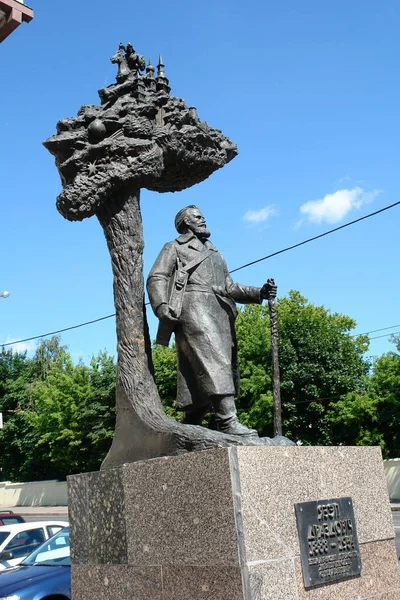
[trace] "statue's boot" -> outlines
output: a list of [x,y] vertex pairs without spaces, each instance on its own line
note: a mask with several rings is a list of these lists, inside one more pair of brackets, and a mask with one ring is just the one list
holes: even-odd
[[223,433],[234,435],[245,435],[258,436],[258,432],[256,430],[250,429],[240,423],[237,416],[235,401],[233,396],[217,396],[213,398],[213,403],[215,414],[215,424],[217,430]]
[[210,405],[206,405],[199,406],[193,406],[188,407],[188,409],[184,411],[183,418],[181,422],[184,424],[197,425],[201,425],[202,420],[210,409]]

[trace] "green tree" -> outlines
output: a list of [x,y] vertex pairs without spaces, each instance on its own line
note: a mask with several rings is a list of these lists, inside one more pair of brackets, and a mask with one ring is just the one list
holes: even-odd
[[58,477],[64,477],[69,474],[83,471],[98,470],[110,446],[115,426],[115,391],[116,367],[113,357],[102,351],[91,360],[90,367],[85,366],[81,361],[74,365],[68,352],[62,349],[50,364],[45,379],[37,381],[34,388],[34,409],[30,414],[30,420],[38,437],[38,446],[42,449],[49,464],[49,470]]
[[[349,334],[356,324],[350,317],[335,313],[309,302],[298,292],[294,291],[277,301],[284,434],[307,444],[380,444],[386,455],[398,455],[400,448],[398,420],[400,387],[400,361],[399,350],[380,357],[375,363],[372,377],[368,375],[370,366],[364,357],[369,344],[366,336],[353,337]],[[98,469],[110,445],[115,425],[115,390],[116,368],[113,358],[104,351],[93,357],[88,367],[81,363],[75,364],[58,336],[40,342],[34,357],[30,359],[24,354],[3,350],[0,354],[0,408],[5,414],[4,430],[0,430],[0,446],[2,474],[5,479],[36,479],[62,477],[71,473]],[[261,435],[272,435],[271,345],[268,306],[252,305],[239,310],[236,329],[238,340],[241,377],[241,389],[237,402],[240,421],[258,430]],[[156,346],[153,350],[154,374],[166,412],[170,417],[181,419],[175,403],[177,370],[175,349]],[[211,416],[203,424],[211,424]]]
[[340,443],[359,445],[380,445],[385,458],[400,456],[400,342],[399,338],[392,338],[398,350],[389,352],[376,359],[373,366],[373,371],[369,379],[366,393],[349,395],[335,404],[332,408],[330,418],[335,435]]
[[356,326],[356,322],[349,316],[331,312],[323,306],[317,306],[311,303],[297,291],[291,291],[287,298],[280,298],[277,304],[279,331],[279,345],[281,376],[281,392],[283,404],[284,429],[289,438],[302,440],[305,444],[335,444],[327,417],[330,409],[330,403],[351,392],[362,392],[365,388],[365,384],[370,365],[364,356],[370,343],[367,336],[352,337],[349,332]]
[[336,402],[332,402],[327,418],[331,428],[331,436],[335,444],[340,445],[359,445],[357,446],[380,445],[384,450],[385,446],[384,435],[381,426],[379,415],[379,401],[377,397],[370,392],[365,391],[364,393],[353,392],[344,396]]
[[92,357],[89,370],[90,391],[78,417],[78,421],[82,437],[81,470],[86,471],[98,470],[110,447],[115,427],[115,420],[116,416],[115,405],[116,375],[116,365],[113,357],[104,351]]
[[[368,347],[367,336],[351,337],[350,332],[355,326],[355,321],[348,316],[330,312],[326,307],[313,305],[297,291],[291,291],[287,297],[279,299],[277,303],[281,381],[281,392],[283,407],[283,423],[285,435],[306,444],[333,444],[332,422],[327,418],[330,408],[330,401],[335,401],[350,393],[361,392],[365,389],[369,363],[364,357]],[[270,331],[268,308],[266,305],[249,305],[240,309],[236,323],[240,369],[240,392],[237,402],[239,418],[246,425],[257,429],[260,435],[272,435],[273,422],[272,365]],[[174,348],[154,347],[153,354],[156,382],[168,414],[175,417],[174,400],[176,392],[176,363]]]
[[32,391],[34,380],[34,370],[32,360],[27,358],[26,352],[20,353],[3,349],[0,353],[0,410],[3,414],[4,427],[0,431],[0,459],[1,475],[3,479],[20,479],[34,453],[34,448],[31,442],[31,437],[33,433],[33,429],[27,421],[25,411],[29,410],[32,404]]
[[81,454],[83,450],[83,437],[80,425],[80,415],[91,390],[90,385],[89,369],[81,363],[74,365],[69,354],[65,350],[57,356],[56,360],[50,363],[44,380],[37,380],[33,389],[33,410],[28,413],[29,421],[33,427],[37,440],[38,450],[47,461],[52,475],[62,478],[71,473],[81,471]]
[[180,413],[177,412],[176,405],[177,375],[177,364],[175,346],[173,343],[172,347],[158,346],[153,345],[152,352],[152,356],[155,380],[157,385],[161,400],[167,415],[180,421]]
[[[306,444],[328,444],[333,442],[330,425],[326,418],[329,411],[329,399],[337,399],[350,392],[363,389],[365,379],[369,366],[363,355],[368,347],[368,339],[364,337],[353,338],[348,332],[356,326],[354,320],[344,315],[332,313],[324,307],[312,304],[297,291],[290,291],[288,297],[277,300],[282,409],[284,434],[295,440],[300,440]],[[273,418],[272,365],[268,306],[251,305],[240,310],[237,321],[237,332],[239,349],[241,380],[241,389],[238,401],[239,414],[242,422],[257,429],[261,435],[272,435]]]
[[74,364],[65,346],[61,345],[59,337],[40,342],[33,359],[27,359],[25,355],[19,355],[10,351],[0,354],[0,409],[6,412],[4,429],[0,431],[0,441],[2,476],[6,479],[19,480],[54,478],[62,478],[71,473],[98,469],[110,446],[115,424],[115,390],[116,368],[113,357],[103,352],[92,358],[89,368],[81,362]]
[[396,351],[392,351],[385,354],[380,357],[375,361],[370,385],[373,396],[378,399],[378,415],[380,428],[383,434],[384,440],[384,453],[386,457],[400,457],[400,392],[400,337],[393,337],[392,340],[396,347]]
[[59,335],[55,335],[48,339],[42,339],[38,345],[35,354],[33,362],[36,376],[37,379],[45,380],[52,365],[60,358],[66,355],[67,351],[67,347],[61,344],[61,338]]
[[271,370],[271,346],[268,309],[267,305],[249,305],[239,310],[236,325],[238,344],[240,375],[240,393],[237,399],[238,416],[241,422],[251,428],[255,428],[261,436],[271,435],[273,423],[273,415],[272,408],[273,404]]

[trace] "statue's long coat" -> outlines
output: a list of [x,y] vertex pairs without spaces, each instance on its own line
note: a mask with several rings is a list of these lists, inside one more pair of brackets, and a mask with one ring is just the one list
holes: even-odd
[[182,312],[175,330],[178,364],[177,406],[181,409],[189,408],[192,404],[199,406],[210,402],[210,397],[214,395],[237,395],[239,390],[239,379],[236,336],[234,324],[237,314],[235,302],[246,303],[261,303],[260,288],[245,286],[233,282],[228,272],[224,258],[208,240],[204,244],[192,233],[186,233],[164,246],[150,271],[147,282],[147,288],[151,304],[154,312],[161,303],[168,303],[169,280],[174,274],[178,258],[183,266],[198,258],[200,253],[209,250],[209,256],[195,268],[189,277],[183,299]]

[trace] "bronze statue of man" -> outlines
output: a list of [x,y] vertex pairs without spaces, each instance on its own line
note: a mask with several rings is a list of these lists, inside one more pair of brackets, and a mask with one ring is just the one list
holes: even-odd
[[175,227],[180,235],[173,241],[164,245],[151,270],[147,282],[148,293],[153,310],[160,321],[157,342],[168,345],[170,335],[174,330],[178,362],[177,407],[184,412],[183,423],[199,425],[212,405],[214,411],[216,428],[221,432],[237,435],[257,435],[256,431],[247,428],[238,421],[234,398],[239,394],[239,376],[235,322],[237,314],[235,302],[246,304],[260,303],[266,298],[271,285],[266,283],[262,288],[246,286],[232,282],[224,258],[209,240],[210,234],[206,227],[205,218],[196,206],[192,205],[180,210],[175,219]]

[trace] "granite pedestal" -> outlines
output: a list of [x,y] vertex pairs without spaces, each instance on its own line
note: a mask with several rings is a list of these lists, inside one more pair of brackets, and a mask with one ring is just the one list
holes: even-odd
[[[400,574],[396,555],[393,526],[380,449],[352,447],[238,447],[216,449],[128,464],[115,469],[69,477],[69,512],[71,525],[72,583],[73,600],[365,600],[400,600]],[[362,576],[316,588],[304,589],[294,503],[345,496],[352,497],[362,562]]]

